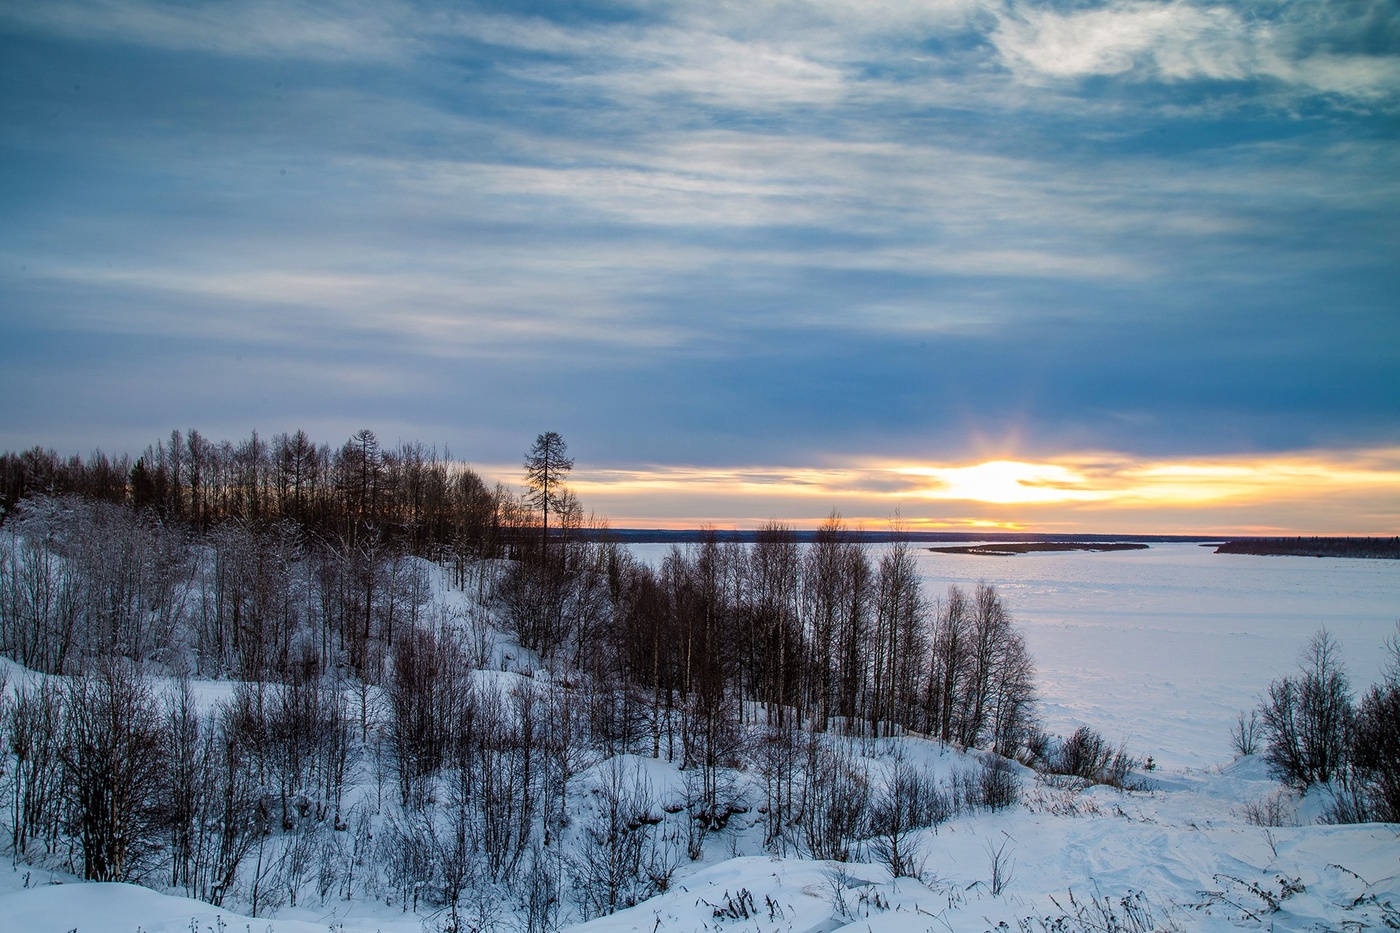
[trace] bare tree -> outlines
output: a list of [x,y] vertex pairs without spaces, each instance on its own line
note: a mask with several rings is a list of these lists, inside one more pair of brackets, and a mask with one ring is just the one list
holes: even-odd
[[159,824],[159,799],[166,773],[160,710],[147,683],[131,662],[119,658],[102,661],[86,676],[73,682],[66,695],[67,742],[61,756],[75,833],[83,851],[85,879],[101,881],[129,880],[141,876],[143,856],[154,846]]
[[922,596],[919,577],[908,541],[899,537],[879,561],[876,585],[876,613],[873,652],[873,693],[870,717],[875,734],[893,734],[896,727],[909,727],[917,708],[926,662],[926,605]]
[[1245,711],[1240,711],[1230,733],[1231,746],[1238,756],[1248,756],[1256,753],[1262,738],[1262,726],[1260,722],[1258,710],[1251,710],[1246,717]]
[[1260,710],[1267,742],[1265,757],[1272,772],[1283,781],[1301,790],[1315,783],[1327,783],[1339,774],[1345,763],[1347,736],[1353,713],[1348,682],[1340,662],[1338,645],[1326,629],[1320,629],[1309,641],[1300,659],[1298,676],[1281,678],[1270,684],[1267,698]]
[[951,742],[954,737],[955,717],[968,677],[972,616],[971,606],[964,591],[953,584],[939,605],[930,659],[930,670],[925,693],[925,730],[945,743]]
[[13,756],[13,770],[10,776],[10,817],[12,854],[16,862],[29,856],[31,844],[41,842],[50,853],[56,848],[61,827],[63,770],[61,752],[65,739],[62,693],[57,681],[46,679],[34,684],[17,687],[13,698],[6,704],[4,722],[10,752]]
[[809,745],[804,776],[801,820],[804,839],[810,858],[849,861],[854,855],[855,846],[866,824],[870,795],[870,783],[865,763],[858,757],[854,744],[848,739],[813,740]]
[[27,667],[48,673],[62,673],[74,649],[82,600],[79,582],[70,561],[60,552],[69,510],[63,500],[40,496],[24,500],[17,515],[6,523],[7,546],[0,548],[0,650]]
[[763,782],[764,796],[763,812],[765,829],[764,844],[784,855],[793,841],[791,837],[793,826],[801,802],[800,787],[801,764],[808,750],[807,744],[816,740],[789,721],[781,725],[771,722],[764,726],[756,741],[756,769]]
[[453,705],[466,686],[461,653],[453,640],[416,625],[401,634],[394,649],[387,692],[390,711],[388,738],[397,769],[401,805],[407,808],[422,808],[432,799],[432,777],[445,762],[450,737],[455,727]]

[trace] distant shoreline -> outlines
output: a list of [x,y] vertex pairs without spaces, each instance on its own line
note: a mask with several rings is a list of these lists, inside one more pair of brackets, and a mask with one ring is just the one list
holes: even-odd
[[[1133,551],[1157,544],[1192,544],[1213,548],[1215,553],[1266,556],[1296,556],[1400,559],[1400,537],[1254,537],[1214,535],[1080,534],[1068,538],[1062,533],[917,531],[901,532],[850,529],[842,535],[843,540],[872,546],[902,540],[919,546],[944,545],[922,548],[936,553],[1010,555],[1029,553]],[[711,538],[723,543],[753,544],[763,533],[755,529],[667,529],[611,528],[573,532],[582,539],[626,544],[699,544]],[[817,532],[810,529],[787,529],[787,540],[809,545],[817,540]]]
[[[865,544],[884,544],[902,540],[917,544],[998,543],[1062,543],[1068,541],[1086,543],[1197,544],[1215,546],[1228,539],[1223,535],[1163,535],[1084,533],[1069,538],[1063,533],[1010,532],[1000,531],[956,532],[946,531],[911,531],[899,533],[883,530],[876,531],[850,529],[843,534],[844,540]],[[605,540],[628,544],[682,544],[703,542],[711,533],[718,542],[755,543],[762,532],[755,529],[610,529],[575,533],[591,540]],[[801,543],[813,543],[818,533],[810,529],[790,529],[791,540]]]
[[1012,556],[1029,553],[1082,551],[1093,552],[1101,552],[1148,549],[1149,545],[1144,543],[1118,541],[1114,542],[1058,541],[1052,542],[1039,541],[1035,542],[1017,542],[960,546],[931,547],[926,550],[939,553],[988,555],[993,556]]
[[1259,556],[1298,556],[1385,559],[1400,559],[1400,537],[1381,538],[1377,537],[1294,537],[1290,538],[1247,538],[1227,540],[1214,549],[1217,554],[1241,554]]

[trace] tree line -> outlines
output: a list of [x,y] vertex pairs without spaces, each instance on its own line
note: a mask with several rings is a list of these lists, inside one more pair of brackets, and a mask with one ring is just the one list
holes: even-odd
[[532,522],[522,499],[501,486],[489,487],[470,467],[416,441],[385,449],[373,431],[363,428],[337,447],[315,441],[300,430],[263,439],[256,431],[243,441],[213,441],[192,428],[186,434],[176,430],[132,460],[128,455],[110,456],[100,451],[66,458],[42,448],[0,454],[0,520],[13,513],[23,499],[37,495],[60,497],[71,494],[89,501],[124,505],[201,533],[231,520],[262,526],[289,520],[305,533],[324,539],[355,538],[369,529],[400,544],[407,552],[441,562],[454,554],[469,558],[500,555],[511,532]]

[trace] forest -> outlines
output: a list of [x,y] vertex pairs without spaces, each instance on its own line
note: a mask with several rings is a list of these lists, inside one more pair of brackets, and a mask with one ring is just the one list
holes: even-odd
[[[697,859],[736,814],[761,815],[766,850],[820,859],[874,858],[896,877],[920,872],[913,834],[959,813],[1015,806],[1024,767],[1127,787],[1146,764],[1086,727],[1067,737],[1046,736],[1037,721],[1034,665],[1023,636],[993,585],[925,594],[907,539],[869,549],[834,512],[806,545],[777,521],[742,545],[710,532],[650,564],[633,557],[568,491],[568,449],[557,433],[541,434],[524,457],[521,492],[487,484],[463,463],[414,443],[385,450],[367,429],[332,449],[298,433],[218,443],[177,431],[136,458],[65,458],[41,449],[0,456],[0,647],[12,685],[0,691],[0,820],[14,864],[55,867],[94,881],[133,881],[259,915],[309,899],[377,899],[429,917],[437,930],[492,929],[503,916],[531,931],[610,913],[668,889],[682,861]],[[1284,779],[1351,782],[1344,819],[1397,818],[1396,768],[1385,763],[1400,708],[1400,675],[1353,708],[1322,650],[1314,668],[1271,687],[1270,700],[1238,727],[1244,755],[1263,743]],[[876,781],[860,751],[875,740],[908,734],[983,754],[951,783],[936,782],[914,762],[899,759]],[[636,759],[676,762],[686,776],[682,795],[657,795]],[[574,803],[584,771],[597,775],[586,814]]]
[[1225,541],[1217,547],[1216,552],[1225,554],[1282,555],[1324,557],[1345,557],[1371,559],[1400,559],[1400,537],[1381,538],[1373,537],[1297,537],[1293,538],[1248,538]]

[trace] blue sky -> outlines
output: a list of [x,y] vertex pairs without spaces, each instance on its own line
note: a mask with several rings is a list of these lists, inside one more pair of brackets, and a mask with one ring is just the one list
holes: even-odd
[[[1400,14],[1396,2],[827,2],[490,3],[0,0],[0,389],[7,401],[0,446],[138,451],[176,426],[228,438],[302,428],[331,443],[369,426],[385,441],[424,440],[488,468],[513,469],[537,432],[561,431],[597,497],[628,519],[745,521],[784,509],[699,498],[682,513],[604,495],[608,477],[846,469],[873,463],[957,467],[992,461],[1100,463],[1341,463],[1393,479],[1400,474]],[[1400,521],[1400,485],[1382,485],[1359,515],[1251,512],[1228,519],[1242,526],[1380,532]],[[800,509],[964,521],[947,500],[861,500],[855,487]]]

